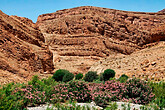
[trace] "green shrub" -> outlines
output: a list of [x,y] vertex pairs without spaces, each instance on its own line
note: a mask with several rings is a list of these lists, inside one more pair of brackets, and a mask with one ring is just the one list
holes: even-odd
[[129,77],[127,75],[123,74],[123,76],[122,74],[118,80],[122,83],[126,82]]
[[64,76],[62,81],[64,82],[68,82],[72,80],[74,78],[74,74],[72,73],[66,73]]
[[75,79],[78,80],[79,80],[83,78],[83,74],[82,73],[78,73],[77,75],[76,73]]
[[109,79],[114,77],[115,75],[115,71],[111,69],[106,69],[103,74],[103,78],[105,82],[106,81],[109,80]]
[[160,108],[160,110],[164,108],[165,108],[165,82],[158,82],[160,83],[153,82],[149,82],[149,84],[152,89],[154,94],[155,94],[155,98],[154,103],[156,103]]
[[60,70],[57,70],[54,74],[52,78],[56,80],[54,81],[62,81],[64,76],[66,73],[71,73],[67,70],[63,69],[58,69]]
[[98,79],[98,77],[97,72],[90,71],[86,74],[85,75],[84,80],[88,82],[92,82],[97,79]]
[[18,84],[10,83],[9,84],[2,86],[4,87],[0,89],[0,110],[21,110],[25,107],[23,106],[26,106],[26,101],[22,99],[24,98],[18,93],[17,95],[13,94],[14,91],[17,91],[17,88],[22,86],[22,84]]

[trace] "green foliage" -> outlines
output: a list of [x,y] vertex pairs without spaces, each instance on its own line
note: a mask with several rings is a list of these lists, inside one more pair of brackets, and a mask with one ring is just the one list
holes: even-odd
[[156,104],[152,103],[153,104],[145,105],[141,106],[140,109],[141,110],[162,110],[164,109],[160,109]]
[[34,86],[37,82],[38,80],[39,82],[39,77],[36,75],[35,74],[32,78],[32,83]]
[[126,104],[124,104],[120,105],[124,108],[121,110],[131,110],[130,103],[128,103],[127,107]]
[[123,74],[123,76],[122,74],[118,80],[122,83],[126,82],[129,77],[127,75]]
[[108,107],[105,108],[105,110],[117,110],[118,108],[118,106],[116,102],[114,103],[110,103]]
[[32,78],[32,80],[28,82],[28,85],[32,85],[32,86],[40,91],[43,91],[44,89],[45,84],[41,81],[40,81],[38,76],[36,75],[35,74]]
[[72,73],[66,73],[64,76],[62,81],[64,82],[68,82],[72,80],[73,80],[74,76],[74,74]]
[[149,84],[152,89],[154,94],[155,94],[155,98],[157,99],[154,100],[154,104],[155,103],[161,108],[159,109],[165,108],[165,82],[161,82],[157,83],[153,82],[149,82]]
[[[29,84],[18,84],[10,83],[1,87],[0,90],[0,110],[21,110],[25,108],[30,105],[37,106],[35,105],[46,103],[50,103],[65,102],[69,100],[71,101],[84,102],[89,102],[93,100],[96,104],[105,108],[110,101],[123,101],[136,103],[141,104],[147,104],[152,102],[153,104],[149,108],[141,107],[145,110],[149,110],[151,107],[155,110],[163,110],[164,107],[165,109],[165,90],[165,82],[153,83],[155,82],[149,82],[147,83],[141,80],[137,79],[131,79],[129,80],[125,83],[119,83],[121,82],[115,80],[107,81],[103,82],[98,80],[95,80],[95,82],[71,81],[69,83],[61,82],[57,82],[51,77],[44,79],[40,80],[38,76],[33,76],[32,80],[27,83]],[[106,108],[105,109],[109,110],[114,109],[117,107],[113,104]],[[66,109],[71,110],[73,109],[69,109],[68,105],[63,107],[63,109],[68,108]],[[97,76],[96,72],[93,76],[95,75]],[[130,108],[128,104],[128,109]],[[153,89],[153,94],[152,92]]]
[[[21,87],[23,85],[19,84],[10,83],[8,84],[4,86],[2,86],[4,87],[0,89],[0,110],[11,110],[24,109],[22,108],[26,105],[26,101],[24,101],[22,97],[18,92],[17,96],[13,94],[13,91],[17,89],[17,87]],[[19,101],[18,99],[19,96]]]
[[76,73],[75,79],[78,80],[79,80],[83,78],[83,74],[82,73],[78,73],[77,75]]
[[97,79],[98,79],[98,77],[97,72],[90,71],[86,74],[85,75],[84,80],[88,82],[92,82]]
[[111,69],[106,69],[103,74],[103,80],[105,81],[109,80],[109,79],[114,77],[115,75],[115,71]]
[[57,108],[57,110],[99,110],[94,107],[84,106],[76,105],[76,103],[72,103],[66,104],[57,103],[57,104],[54,105],[56,106],[49,108],[46,109],[49,110],[54,110],[54,108]]
[[54,81],[62,81],[64,76],[66,73],[71,73],[67,70],[63,69],[58,69],[60,70],[57,70],[54,74],[52,78],[56,80]]

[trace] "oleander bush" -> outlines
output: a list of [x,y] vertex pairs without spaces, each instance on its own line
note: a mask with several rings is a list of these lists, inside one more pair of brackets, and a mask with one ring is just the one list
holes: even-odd
[[126,97],[122,99],[124,100],[122,101],[128,100],[128,98],[131,98],[132,102],[138,104],[148,104],[154,97],[154,95],[151,88],[148,86],[146,82],[139,79],[134,79],[136,78],[132,79],[131,79],[127,81],[125,86],[126,88]]
[[55,86],[54,85],[52,92],[51,90],[50,102],[53,103],[60,102],[64,102],[69,98],[68,93],[68,84],[59,84]]
[[122,100],[123,97],[125,97],[126,88],[125,88],[124,84],[120,83],[121,82],[117,82],[114,80],[110,80],[112,81],[107,81],[104,83],[89,83],[89,89],[91,92],[93,101],[96,102],[97,105],[104,107],[109,103],[107,102],[114,101]]
[[105,81],[109,80],[109,79],[114,77],[115,75],[115,71],[111,69],[106,69],[102,75],[103,75],[103,80]]
[[98,79],[98,77],[97,72],[91,71],[90,71],[86,74],[85,75],[84,80],[88,82],[92,82],[97,79]]
[[92,98],[92,97],[88,88],[87,84],[85,82],[79,81],[71,81],[70,83],[69,81],[68,91],[69,99],[72,100],[76,100],[78,102],[90,102]]
[[70,73],[68,70],[62,69],[57,70],[55,73],[54,73],[52,78],[56,80],[54,81],[62,81],[65,74]]
[[[28,106],[36,106],[40,104],[49,103],[53,104],[70,101],[83,102],[89,102],[93,101],[98,105],[105,108],[111,101],[119,101],[130,102],[138,104],[144,104],[153,103],[157,104],[159,110],[160,108],[160,110],[164,108],[165,108],[164,104],[165,102],[165,87],[164,82],[157,83],[153,82],[149,82],[147,83],[144,81],[137,79],[131,79],[125,82],[126,83],[120,83],[122,82],[116,80],[104,81],[99,81],[98,83],[98,80],[94,82],[76,81],[72,80],[68,82],[59,82],[55,81],[52,77],[45,79],[40,80],[38,76],[34,76],[31,81],[30,81],[26,84],[17,84],[11,83],[0,87],[0,110],[7,110],[5,109],[12,110],[23,109],[27,107]],[[94,80],[89,80],[92,81]]]
[[80,102],[90,102],[92,98],[92,97],[89,90],[88,91],[88,87],[85,82],[77,81],[72,81],[67,84],[60,84],[54,87],[54,89],[52,93],[53,93],[51,97],[53,97],[49,100],[54,103],[59,101],[61,102],[65,102],[67,100],[75,101]]
[[75,79],[78,80],[82,79],[83,78],[83,74],[81,73],[79,73],[75,75]]

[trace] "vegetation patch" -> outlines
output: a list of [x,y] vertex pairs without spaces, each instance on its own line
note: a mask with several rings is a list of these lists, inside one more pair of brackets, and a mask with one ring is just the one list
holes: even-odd
[[[112,101],[118,101],[129,102],[137,104],[148,105],[146,104],[154,103],[158,109],[162,109],[165,108],[164,104],[165,102],[165,83],[163,82],[156,83],[152,82],[146,82],[139,79],[129,79],[123,82],[119,81],[114,78],[114,80],[100,81],[99,82],[98,75],[94,72],[88,72],[86,76],[85,74],[84,80],[78,81],[80,80],[75,80],[73,79],[74,75],[71,73],[67,71],[60,70],[60,72],[55,72],[59,74],[63,73],[64,73],[63,79],[65,78],[64,76],[67,75],[66,80],[61,81],[61,74],[59,80],[54,80],[54,76],[46,79],[39,79],[38,76],[34,76],[31,81],[30,80],[27,84],[11,83],[10,83],[1,87],[0,92],[0,109],[3,110],[7,110],[5,109],[12,110],[23,109],[27,107],[28,106],[36,106],[40,104],[44,104],[48,103],[53,104],[61,103],[65,103],[69,101],[74,102],[80,102],[84,103],[85,102],[87,103],[93,101],[99,106],[106,108],[111,102]],[[122,77],[126,77],[124,74]],[[116,106],[113,107],[116,108]],[[146,107],[141,107],[144,108]]]

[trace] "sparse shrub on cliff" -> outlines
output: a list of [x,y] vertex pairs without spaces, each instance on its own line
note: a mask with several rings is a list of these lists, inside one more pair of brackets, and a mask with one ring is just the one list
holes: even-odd
[[66,73],[64,76],[62,81],[64,82],[68,82],[72,80],[74,78],[74,74],[72,73]]
[[114,77],[115,75],[115,71],[111,69],[106,69],[103,74],[103,80],[105,81],[109,80],[109,79]]
[[85,75],[84,80],[88,82],[91,82],[97,79],[98,79],[98,77],[97,72],[91,71],[90,71],[86,74]]
[[119,81],[122,83],[126,82],[129,77],[126,75],[124,74],[120,76]]
[[56,80],[54,81],[62,81],[64,76],[66,73],[71,73],[67,70],[63,69],[58,69],[60,70],[57,70],[54,74],[52,78]]
[[82,73],[78,73],[77,75],[76,73],[75,79],[78,80],[79,80],[83,78],[83,74]]

